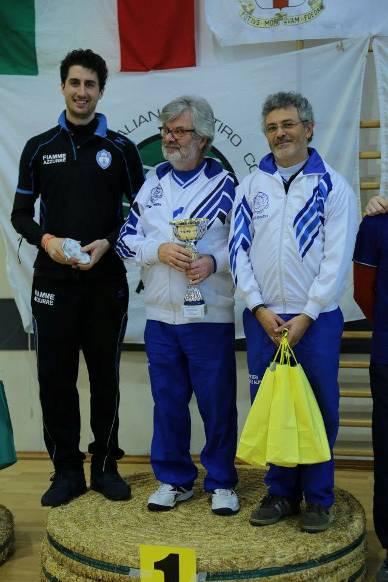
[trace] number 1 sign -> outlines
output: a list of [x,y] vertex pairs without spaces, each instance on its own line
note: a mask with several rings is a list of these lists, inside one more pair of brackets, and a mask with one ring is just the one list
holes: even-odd
[[140,558],[141,582],[195,582],[196,578],[196,559],[195,550],[190,548],[162,546],[140,545]]

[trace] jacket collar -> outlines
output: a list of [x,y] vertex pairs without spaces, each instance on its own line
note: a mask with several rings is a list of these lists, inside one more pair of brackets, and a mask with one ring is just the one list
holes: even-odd
[[[223,166],[214,158],[206,157],[206,165],[204,169],[205,176],[210,179],[223,172],[224,170]],[[169,161],[159,164],[156,168],[156,173],[159,179],[159,180],[163,177],[169,172],[173,170],[173,167]]]
[[[324,163],[322,159],[318,153],[314,148],[308,148],[309,157],[303,169],[303,175],[316,174],[326,174],[326,168]],[[259,165],[259,169],[266,173],[273,175],[277,172],[277,168],[274,156],[272,153],[268,153],[260,162]]]
[[[107,133],[107,121],[106,116],[100,113],[95,113],[98,120],[98,124],[96,129],[93,134],[102,137],[106,137]],[[58,122],[59,126],[66,131],[69,132],[69,129],[67,125],[66,115],[64,110],[59,117]]]

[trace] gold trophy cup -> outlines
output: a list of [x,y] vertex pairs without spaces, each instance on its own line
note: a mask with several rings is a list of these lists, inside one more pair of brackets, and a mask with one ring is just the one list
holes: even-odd
[[[195,243],[203,237],[206,232],[208,219],[206,218],[190,218],[186,219],[177,219],[169,222],[173,227],[173,231],[176,238],[180,241],[184,243],[185,248],[191,252],[192,260],[196,260],[199,256]],[[189,281],[184,298],[183,313],[184,317],[194,319],[203,318],[206,311],[206,306],[200,289]]]

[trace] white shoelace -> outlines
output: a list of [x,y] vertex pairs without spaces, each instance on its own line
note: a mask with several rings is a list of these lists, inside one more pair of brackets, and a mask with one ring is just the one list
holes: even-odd
[[215,489],[214,492],[215,494],[223,496],[230,496],[235,495],[235,492],[231,489]]
[[158,492],[162,493],[166,493],[175,491],[178,489],[172,485],[163,483],[159,486],[158,491]]

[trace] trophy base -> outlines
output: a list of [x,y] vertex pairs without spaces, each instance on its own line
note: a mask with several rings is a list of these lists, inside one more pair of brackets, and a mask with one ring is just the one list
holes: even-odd
[[183,305],[182,310],[182,312],[184,317],[190,319],[203,319],[205,316],[206,310],[206,306],[203,302],[202,304],[195,304],[191,305],[187,304]]

